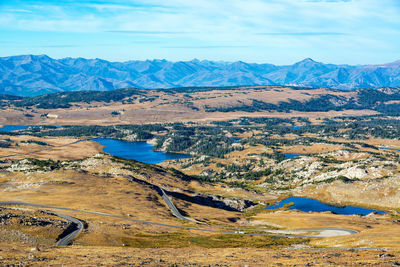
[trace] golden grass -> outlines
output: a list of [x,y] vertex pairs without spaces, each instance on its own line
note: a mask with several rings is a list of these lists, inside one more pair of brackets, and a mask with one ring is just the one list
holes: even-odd
[[[129,182],[122,175],[132,173],[127,170],[123,171],[124,160],[111,160],[105,155],[102,159],[96,159],[86,167],[83,165],[79,167],[91,173],[74,170],[57,170],[50,172],[21,173],[23,172],[6,173],[0,176],[0,182],[5,186],[0,195],[0,201],[12,200],[46,204],[85,210],[104,212],[131,218],[171,224],[195,226],[195,224],[180,221],[172,215],[158,194],[148,186]],[[247,217],[243,214],[216,209],[173,198],[174,203],[190,217],[208,222],[211,228],[216,229],[220,226],[227,227],[264,227],[279,226],[290,229],[301,228],[341,227],[359,230],[360,234],[311,241],[312,245],[331,247],[365,247],[398,246],[400,240],[392,231],[400,232],[400,225],[391,222],[388,218],[378,217],[374,218],[325,214],[309,214],[290,211],[271,213],[250,214]],[[65,213],[84,220],[89,223],[89,228],[76,240],[76,244],[91,246],[122,246],[122,244],[139,247],[206,247],[243,246],[256,247],[272,245],[267,239],[225,235],[219,235],[170,229],[126,221],[119,219],[69,211]],[[184,182],[169,172],[160,172],[156,167],[135,163],[135,177],[157,184],[162,184],[167,187],[216,194],[228,197],[236,197],[264,201],[276,200],[279,196],[266,193],[257,193],[240,189],[234,189],[219,185],[209,185],[196,182]],[[84,150],[95,155],[102,147],[87,141],[80,146],[71,146],[43,155],[39,153],[32,157],[62,159],[66,154],[79,155]],[[283,147],[281,151],[291,153],[309,153],[338,150],[342,146],[334,145],[315,144],[310,146],[301,146]],[[239,159],[244,160],[251,154],[258,154],[272,151],[264,146],[246,147],[244,150],[231,153],[224,159],[217,159],[222,163],[227,164]],[[321,194],[331,189],[336,188],[330,184],[328,189],[303,188],[305,194]],[[66,138],[49,138],[44,141],[54,144],[63,144],[74,140]],[[386,140],[370,139],[371,144],[390,144]],[[233,223],[229,218],[239,218],[238,223]],[[352,193],[344,188],[340,191],[350,195]],[[171,166],[171,161],[161,165]],[[105,172],[113,175],[100,175]],[[14,138],[29,138],[24,136]]]
[[[329,266],[333,265],[346,266],[353,264],[360,265],[370,265],[389,266],[398,260],[400,250],[396,249],[352,250],[331,250],[327,251],[299,249],[293,250],[280,249],[274,250],[266,248],[156,248],[103,247],[74,246],[66,248],[43,248],[37,252],[31,252],[29,246],[12,243],[0,244],[0,254],[3,258],[2,263],[7,264],[21,262],[23,257],[24,261],[34,265],[74,265],[87,266],[102,265],[111,266],[119,264],[132,264],[136,266],[174,266],[195,265],[206,266],[210,265],[229,266],[255,266],[282,265],[287,266],[311,264],[315,266]],[[31,253],[31,259],[26,258]]]
[[[12,147],[0,149],[0,157],[4,156],[34,152],[34,153],[27,155],[20,155],[9,157],[7,158],[14,159],[34,158],[44,160],[51,159],[55,161],[60,160],[71,160],[84,158],[92,156],[102,151],[103,146],[93,141],[88,141],[76,143],[77,144],[67,145],[80,139],[75,138],[57,137],[48,137],[42,138],[31,136],[4,136],[0,135],[0,139],[4,138],[8,138],[18,143],[18,146],[13,145]],[[28,140],[43,142],[47,143],[49,145],[40,145],[33,143],[20,143]],[[54,148],[42,150],[51,146],[55,146]],[[64,146],[62,147],[56,147],[56,146]],[[42,151],[36,152],[41,149]]]
[[[19,108],[0,110],[0,124],[15,124],[76,125],[85,125],[89,124],[104,125],[118,124],[141,123],[185,122],[190,121],[205,123],[212,121],[233,119],[245,116],[254,117],[276,117],[280,118],[295,117],[308,117],[312,123],[317,123],[322,118],[330,118],[338,116],[353,116],[377,114],[377,112],[369,110],[355,110],[320,112],[256,112],[252,113],[244,112],[204,112],[204,106],[217,107],[228,107],[246,104],[251,104],[254,99],[274,104],[291,99],[304,101],[316,96],[327,94],[341,95],[347,97],[356,97],[355,92],[334,92],[323,89],[294,90],[290,88],[274,87],[259,87],[251,86],[241,88],[237,90],[216,90],[204,92],[192,92],[190,98],[184,93],[171,94],[167,92],[159,92],[147,90],[141,92],[148,97],[157,97],[155,101],[139,103],[137,99],[133,104],[109,103],[81,103],[77,106],[66,109],[35,109],[31,110]],[[50,113],[58,118],[47,118],[40,115]],[[121,115],[112,117],[111,111],[120,111]],[[193,110],[187,103],[192,103],[198,110]],[[31,114],[34,118],[26,118],[25,113]]]
[[6,201],[13,200],[52,205],[77,209],[104,212],[124,216],[131,213],[136,218],[164,222],[168,221],[173,222],[168,210],[157,200],[158,194],[153,190],[145,186],[135,183],[130,183],[126,178],[109,178],[81,173],[71,170],[64,171],[54,171],[46,173],[36,173],[32,174],[14,173],[8,177],[10,179],[5,183],[9,185],[5,191],[1,192],[0,197],[1,201]]
[[[64,230],[62,227],[62,223],[65,220],[56,216],[44,214],[28,208],[19,208],[15,209],[11,208],[1,208],[0,213],[7,214],[11,214],[17,216],[9,218],[6,223],[2,224],[0,228],[0,242],[3,241],[13,242],[14,238],[15,239],[21,238],[18,236],[22,236],[29,237],[26,239],[22,239],[21,242],[31,242],[31,244],[38,244],[53,245],[56,239]],[[54,224],[50,224],[42,226],[31,226],[22,224],[20,220],[23,220],[27,222],[34,221],[39,218],[41,220],[45,220]]]
[[254,217],[254,223],[259,225],[265,222],[275,225],[279,225],[285,229],[320,228],[345,228],[359,231],[360,233],[351,235],[318,239],[313,239],[310,244],[318,246],[335,247],[400,247],[400,236],[393,234],[400,231],[400,224],[393,223],[389,220],[388,215],[360,216],[354,215],[338,215],[327,213],[308,213],[292,211],[280,211],[269,213],[260,213]]
[[280,151],[283,153],[305,154],[324,153],[335,151],[342,149],[343,149],[343,146],[339,145],[325,144],[321,143],[319,144],[313,143],[312,145],[306,146],[302,145],[286,146],[280,148]]

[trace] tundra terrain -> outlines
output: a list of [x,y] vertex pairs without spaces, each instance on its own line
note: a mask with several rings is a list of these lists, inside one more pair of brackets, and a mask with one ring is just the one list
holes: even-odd
[[0,124],[17,124],[28,125],[32,124],[55,125],[88,125],[136,124],[149,123],[183,122],[196,121],[200,122],[233,119],[245,116],[252,117],[275,117],[279,118],[296,117],[309,117],[313,120],[324,117],[368,115],[380,113],[397,107],[398,103],[380,103],[382,97],[391,100],[400,100],[400,93],[398,89],[374,91],[366,90],[345,92],[323,88],[317,89],[271,86],[253,86],[249,87],[205,88],[184,88],[159,90],[125,89],[106,92],[71,92],[57,93],[33,97],[20,97],[0,96]]
[[[356,264],[394,266],[400,262],[400,194],[400,121],[394,110],[399,93],[397,89],[379,89],[376,94],[388,101],[377,101],[377,96],[369,91],[342,92],[329,90],[282,87],[237,87],[169,90],[147,90],[129,89],[118,92],[118,98],[100,91],[90,96],[97,101],[86,101],[80,93],[66,93],[27,98],[2,97],[0,124],[23,124],[32,126],[13,132],[0,132],[0,264],[41,265],[58,264],[111,265],[121,263],[152,266],[164,266],[189,264],[222,266],[297,265],[311,264],[319,266]],[[158,151],[190,154],[190,158],[170,160],[155,164],[149,164],[108,154],[93,138],[110,138],[125,141],[145,141]],[[291,208],[291,203],[278,209],[265,209],[275,203],[290,196],[306,197],[337,206],[351,205],[386,212],[364,215],[342,215],[329,212],[305,212]],[[62,216],[78,219],[84,227],[64,249],[55,245],[76,230],[77,225]]]

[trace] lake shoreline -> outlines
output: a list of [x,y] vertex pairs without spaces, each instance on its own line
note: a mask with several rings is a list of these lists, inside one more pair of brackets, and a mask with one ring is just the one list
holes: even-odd
[[292,210],[294,209],[299,210],[305,212],[331,212],[335,214],[348,215],[358,215],[365,216],[372,213],[383,214],[387,212],[382,210],[369,209],[357,206],[353,206],[347,205],[340,206],[333,204],[327,204],[313,198],[305,197],[291,196],[277,202],[266,208],[266,210],[270,210],[279,209],[285,207]]
[[112,138],[92,138],[91,140],[96,142],[103,146],[103,151],[112,155],[128,159],[132,159],[136,160],[140,162],[151,164],[157,164],[167,160],[173,160],[186,158],[190,158],[192,155],[181,153],[174,153],[161,151],[157,151],[153,150],[154,146],[145,141],[129,141]]

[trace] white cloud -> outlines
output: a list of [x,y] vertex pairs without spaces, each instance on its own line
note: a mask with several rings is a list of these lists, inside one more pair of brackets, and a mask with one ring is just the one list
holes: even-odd
[[239,49],[245,53],[252,47],[282,53],[283,49],[294,49],[307,52],[315,50],[330,49],[332,55],[334,50],[356,50],[359,45],[368,44],[370,52],[375,48],[396,50],[400,26],[400,3],[396,0],[243,0],[199,0],[195,1],[177,0],[95,1],[46,1],[42,0],[14,5],[3,5],[0,9],[0,29],[11,31],[25,31],[83,33],[102,33],[109,38],[117,38],[118,33],[124,38],[128,36],[156,37],[160,43],[167,42],[163,47],[231,47]]
[[[0,10],[0,15],[8,15],[13,17],[5,27],[12,29],[26,29],[30,30],[83,32],[119,30],[132,31],[157,31],[202,32],[205,36],[209,34],[217,34],[223,36],[241,33],[247,36],[261,32],[342,32],[353,31],[357,28],[361,30],[375,26],[367,20],[373,20],[375,24],[399,22],[398,12],[391,8],[391,0],[326,1],[272,0],[268,1],[256,0],[224,0],[218,1],[204,0],[192,1],[174,0],[166,1],[151,0],[149,1],[127,1],[122,3],[110,1],[103,4],[84,3],[74,4],[59,4],[52,2],[42,5],[27,5],[20,8]],[[30,15],[21,16],[17,10],[23,10]]]

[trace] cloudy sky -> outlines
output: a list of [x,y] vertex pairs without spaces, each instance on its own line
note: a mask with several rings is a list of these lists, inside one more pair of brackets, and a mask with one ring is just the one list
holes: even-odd
[[327,63],[363,64],[392,62],[400,59],[400,0],[188,0],[114,0],[82,0],[78,1],[66,0],[0,0],[0,56],[27,54],[46,54],[54,58],[71,57],[100,58],[116,61],[154,59],[180,60],[203,59],[230,61],[265,62],[277,64],[291,64],[308,57]]

